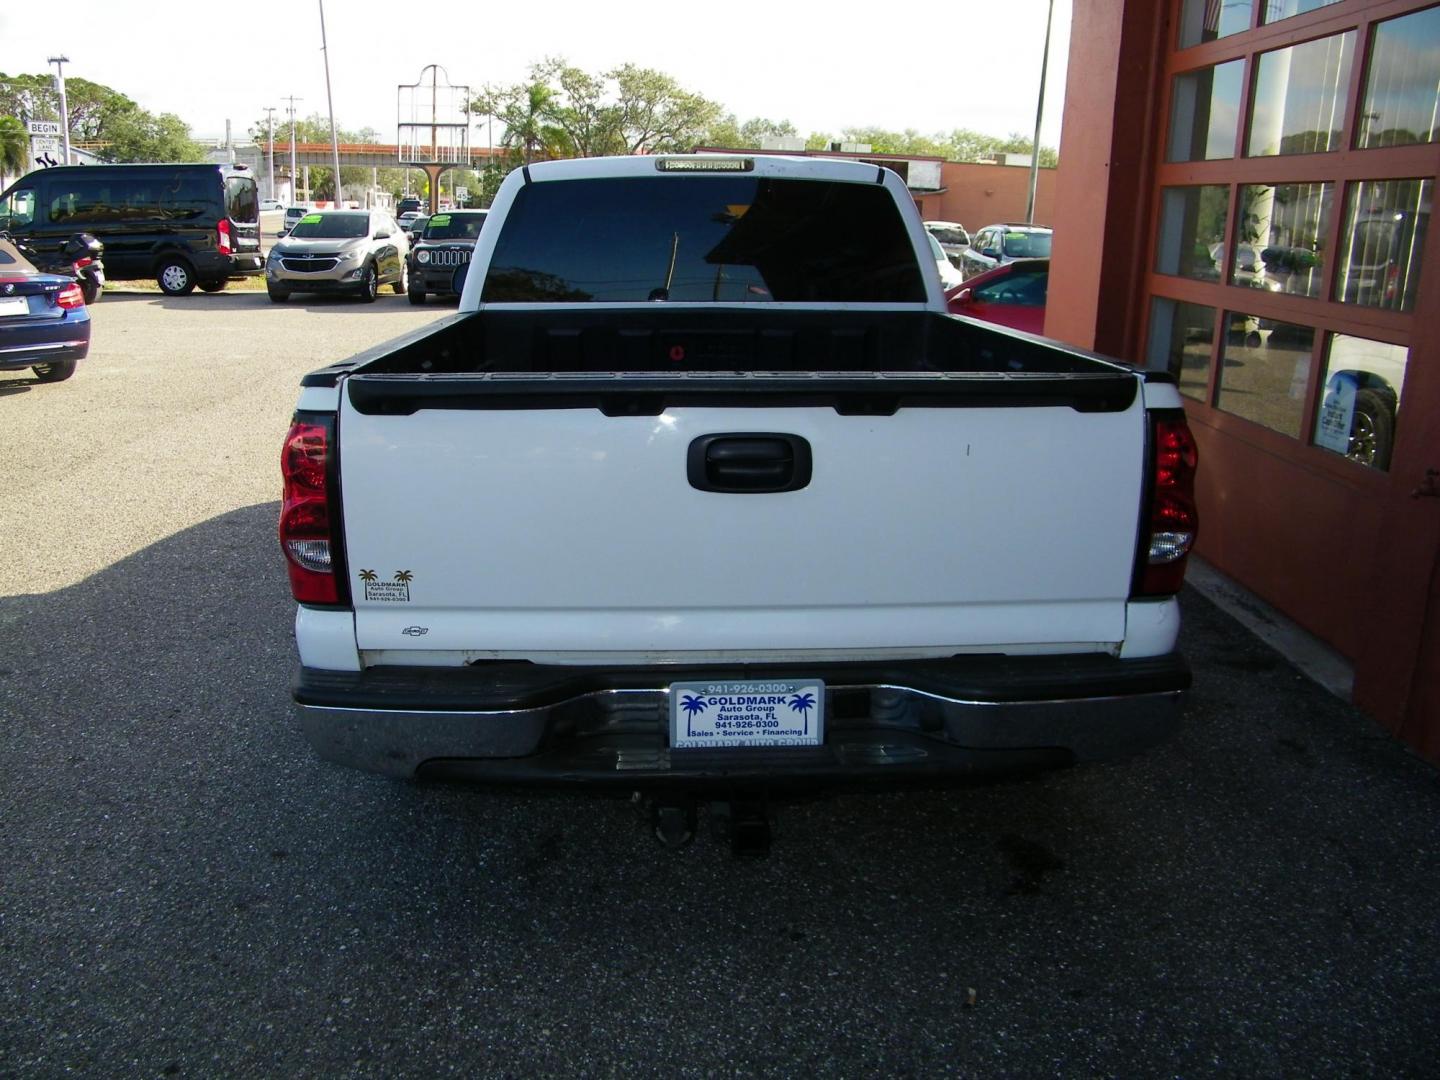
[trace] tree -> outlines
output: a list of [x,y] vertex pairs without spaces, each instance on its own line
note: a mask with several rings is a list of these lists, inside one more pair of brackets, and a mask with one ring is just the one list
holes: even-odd
[[[875,153],[938,157],[951,161],[976,162],[988,160],[1000,153],[1031,154],[1032,139],[1016,132],[1004,137],[986,134],[970,129],[955,129],[948,133],[923,134],[913,129],[893,131],[876,127],[850,127],[842,130],[841,141],[867,143]],[[828,134],[819,133],[811,135],[807,142],[807,149],[827,149],[831,140]],[[1042,147],[1039,155],[1040,165],[1052,167],[1058,164],[1058,154],[1052,147]]]
[[701,142],[706,132],[721,117],[721,107],[698,94],[683,90],[673,78],[663,73],[626,64],[606,75],[615,81],[618,93],[619,127],[626,153],[688,152]]
[[549,118],[555,127],[563,131],[575,156],[586,157],[623,153],[620,106],[604,101],[606,90],[605,77],[595,77],[558,59],[551,59],[532,68],[532,80],[554,88],[548,103]]
[[472,103],[472,111],[499,119],[506,129],[500,143],[518,154],[526,165],[542,153],[548,157],[688,151],[705,140],[722,116],[721,107],[698,94],[682,89],[670,75],[628,64],[599,75],[590,74],[554,57],[531,67],[529,82],[506,88],[487,88]]
[[[529,81],[510,87],[486,87],[471,103],[471,111],[500,121],[505,129],[500,143],[511,150],[514,164],[528,163],[538,157],[687,152],[700,145],[755,149],[769,136],[797,136],[791,121],[755,117],[741,123],[717,103],[680,86],[674,78],[660,71],[626,64],[596,76],[555,57],[531,66]],[[1030,154],[1032,140],[1015,132],[1003,137],[963,129],[926,135],[914,129],[895,131],[874,127],[843,128],[840,141],[867,143],[875,153],[935,157],[957,161],[982,161],[1002,152]],[[827,150],[835,138],[828,132],[814,132],[805,140],[807,150]],[[1054,166],[1059,159],[1054,149],[1042,146],[1039,155],[1040,164]]]
[[562,147],[569,137],[554,121],[557,108],[556,91],[541,79],[533,78],[530,82],[490,92],[479,101],[481,111],[501,121],[505,129],[501,145],[519,154],[524,164],[529,164],[543,151]]
[[[120,162],[153,161],[197,161],[203,159],[203,149],[191,138],[189,128],[176,114],[151,114],[125,95],[106,86],[78,77],[66,81],[69,130],[72,143],[90,144],[106,159]],[[59,97],[48,74],[8,76],[0,72],[0,114],[23,119],[60,119]]]
[[726,114],[714,122],[706,133],[703,140],[704,145],[740,149],[752,149],[760,147],[766,137],[795,137],[798,133],[793,124],[787,120],[777,122],[762,118],[752,118],[740,124],[734,114]]
[[25,172],[29,163],[29,137],[25,126],[13,116],[0,116],[0,175],[17,175]]

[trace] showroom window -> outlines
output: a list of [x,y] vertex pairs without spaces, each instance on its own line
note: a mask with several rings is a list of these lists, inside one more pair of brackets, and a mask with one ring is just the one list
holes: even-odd
[[1423,269],[1436,166],[1425,147],[1440,140],[1440,6],[1356,0],[1174,0],[1179,34],[1165,74],[1167,127],[1157,171],[1144,352],[1148,366],[1171,371],[1186,399],[1232,433],[1281,450],[1286,446],[1336,468],[1388,469],[1395,438],[1403,429],[1404,380]]

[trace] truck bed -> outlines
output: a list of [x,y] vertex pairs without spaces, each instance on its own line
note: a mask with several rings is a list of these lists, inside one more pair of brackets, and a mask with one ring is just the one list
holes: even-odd
[[1133,370],[1097,356],[963,318],[926,311],[735,309],[671,308],[658,304],[640,311],[589,305],[579,308],[486,309],[452,316],[309,377],[323,379],[323,372],[342,371],[367,374],[473,374],[491,372],[902,372],[942,372],[1120,376],[1133,383]]

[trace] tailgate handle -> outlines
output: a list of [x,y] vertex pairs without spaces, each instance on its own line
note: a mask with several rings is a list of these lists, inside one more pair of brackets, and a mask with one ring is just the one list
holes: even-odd
[[699,437],[690,444],[687,461],[689,483],[698,490],[725,493],[777,493],[802,489],[810,483],[812,469],[812,454],[808,441],[796,435],[769,433],[724,433]]

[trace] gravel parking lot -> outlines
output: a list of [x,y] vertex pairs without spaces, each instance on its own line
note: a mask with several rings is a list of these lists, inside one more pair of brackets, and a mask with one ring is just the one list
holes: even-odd
[[708,837],[677,853],[659,848],[627,802],[397,784],[324,765],[312,756],[288,714],[292,608],[275,539],[279,450],[301,373],[446,314],[386,294],[373,306],[328,299],[272,306],[260,292],[179,298],[111,291],[95,309],[93,353],[70,382],[43,386],[24,373],[0,373],[0,446],[7,476],[0,506],[0,711],[7,761],[0,789],[0,1076],[431,1075],[1434,1075],[1440,1055],[1440,776],[1194,593],[1186,593],[1185,646],[1198,675],[1183,734],[1159,751],[1116,765],[946,791],[851,795],[779,806],[771,858],[741,863]]

